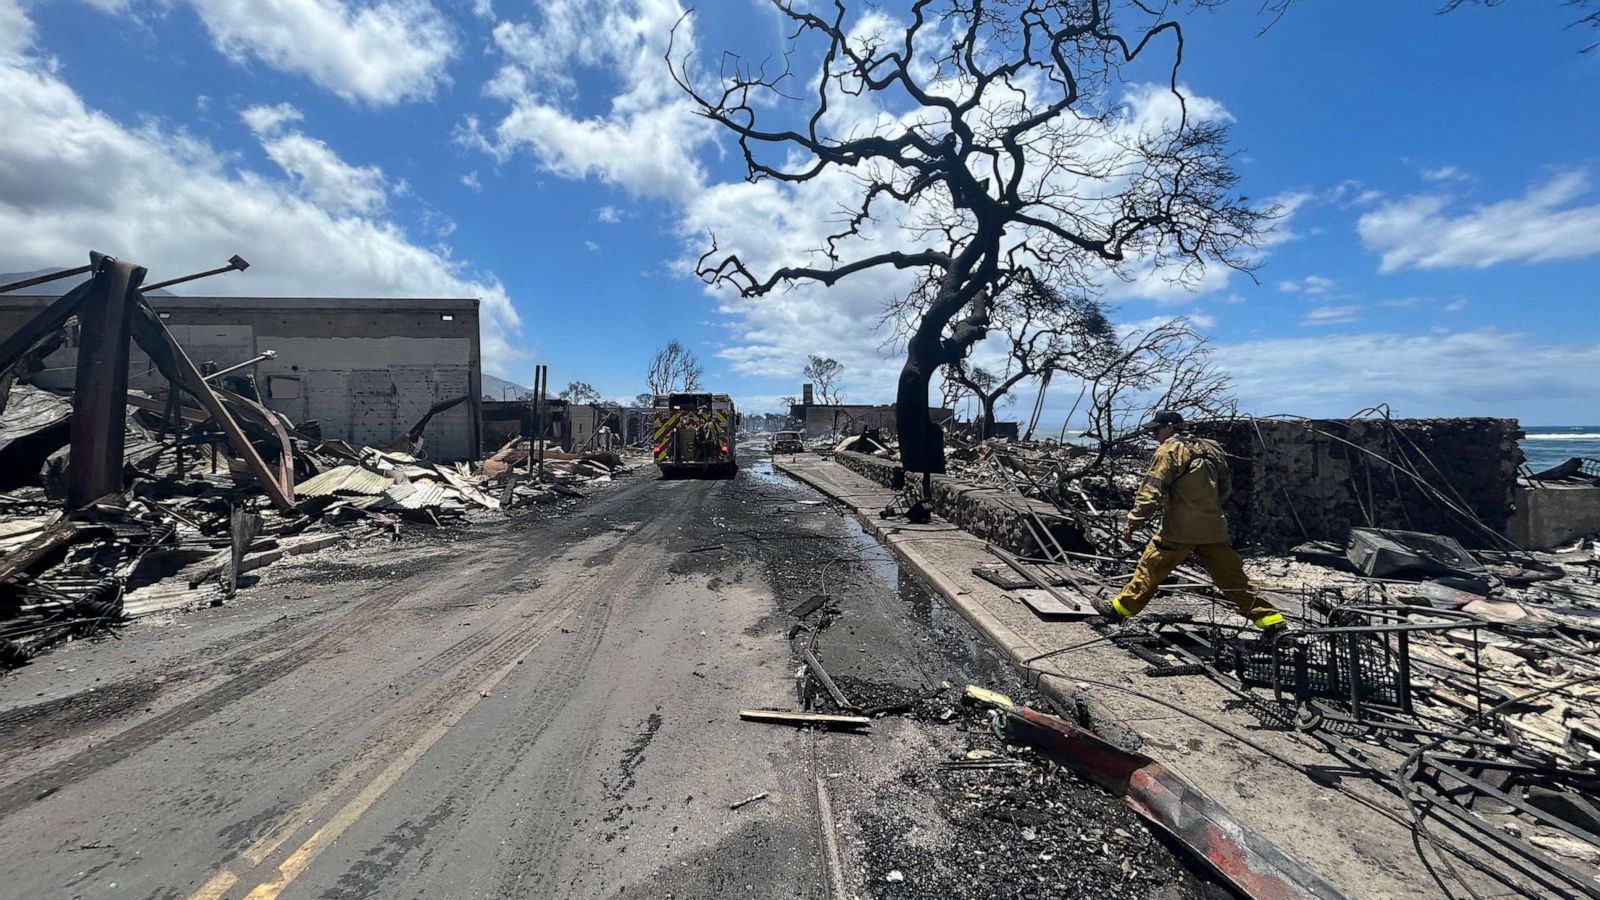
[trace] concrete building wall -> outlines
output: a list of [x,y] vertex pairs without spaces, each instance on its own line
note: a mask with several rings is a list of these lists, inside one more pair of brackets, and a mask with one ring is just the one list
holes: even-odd
[[1585,484],[1562,484],[1520,483],[1516,489],[1516,509],[1510,525],[1509,536],[1521,546],[1528,549],[1545,550],[1560,547],[1578,538],[1600,533],[1600,486]]
[[[791,418],[797,420],[806,435],[813,436],[832,434],[857,434],[867,427],[880,429],[888,434],[897,433],[895,407],[891,405],[810,405],[798,404],[791,407]],[[950,419],[954,412],[948,409],[930,408],[930,417],[937,423]]]
[[[435,404],[466,395],[470,400],[433,417],[423,434],[427,456],[445,461],[478,457],[481,397],[478,301],[474,299],[257,298],[157,297],[148,298],[195,364],[213,360],[222,369],[271,349],[280,355],[244,371],[254,375],[264,403],[297,424],[314,418],[325,436],[360,444],[385,445],[403,434]],[[11,334],[54,297],[0,295],[0,336]],[[69,346],[52,355],[39,381],[71,386],[76,350]],[[130,388],[165,387],[150,360],[134,344],[130,356]]]

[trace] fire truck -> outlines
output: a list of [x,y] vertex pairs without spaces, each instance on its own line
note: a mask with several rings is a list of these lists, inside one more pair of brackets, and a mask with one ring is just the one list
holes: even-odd
[[737,467],[735,453],[738,419],[732,400],[727,394],[688,392],[658,396],[656,401],[655,428],[652,443],[655,461],[665,478],[700,473],[721,477],[733,477]]

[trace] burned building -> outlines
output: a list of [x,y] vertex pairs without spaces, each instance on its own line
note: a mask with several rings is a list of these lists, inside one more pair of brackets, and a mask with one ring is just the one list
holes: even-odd
[[[794,426],[808,436],[858,434],[865,428],[877,429],[887,434],[897,434],[896,410],[894,404],[880,405],[830,403],[816,403],[813,385],[805,383],[802,387],[801,402],[790,406],[789,417]],[[955,412],[949,408],[929,408],[929,415],[932,421],[942,426],[954,419]]]
[[[187,297],[152,295],[149,302],[196,365],[226,369],[275,351],[277,357],[258,361],[237,372],[251,376],[262,403],[299,425],[314,422],[322,437],[382,447],[404,436],[435,407],[459,401],[431,416],[422,432],[424,455],[444,461],[477,458],[481,417],[481,375],[478,300],[458,298],[349,298]],[[0,340],[12,334],[56,298],[36,295],[0,295]],[[46,369],[31,378],[40,386],[67,389],[73,382],[77,351],[70,341],[46,360]],[[137,390],[164,387],[160,374],[147,355],[135,346],[130,355],[129,388]]]

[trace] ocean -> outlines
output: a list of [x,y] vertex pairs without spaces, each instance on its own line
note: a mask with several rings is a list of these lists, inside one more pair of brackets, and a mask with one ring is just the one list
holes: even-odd
[[1523,426],[1525,436],[1521,444],[1529,468],[1536,472],[1555,466],[1573,457],[1586,457],[1600,459],[1600,426]]

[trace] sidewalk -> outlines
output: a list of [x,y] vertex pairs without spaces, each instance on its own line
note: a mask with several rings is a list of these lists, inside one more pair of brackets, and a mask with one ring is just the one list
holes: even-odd
[[[1237,708],[1238,700],[1205,677],[1148,678],[1142,673],[1148,664],[1106,641],[1028,664],[1038,656],[1102,636],[1084,620],[1044,621],[1009,593],[971,573],[973,567],[995,563],[984,541],[941,519],[919,526],[878,515],[895,493],[820,456],[803,454],[774,459],[774,468],[808,484],[852,510],[866,528],[1018,665],[1032,670],[1028,677],[1067,711],[1086,699],[1097,730],[1113,742],[1132,743],[1226,807],[1238,818],[1357,898],[1432,898],[1449,896],[1420,861],[1405,805],[1387,790],[1356,775],[1340,779],[1348,793],[1322,785],[1183,713],[1122,691],[1084,684],[1078,678],[1123,686],[1221,725],[1296,763],[1340,770],[1340,760],[1295,733],[1262,729],[1254,715]],[[1481,898],[1528,895],[1489,878],[1456,860],[1454,867]],[[1219,623],[1238,615],[1224,605],[1216,610]],[[1439,851],[1423,842],[1436,869]],[[1435,820],[1430,830],[1437,835],[1447,829]],[[1445,875],[1441,875],[1453,891],[1460,888]]]

